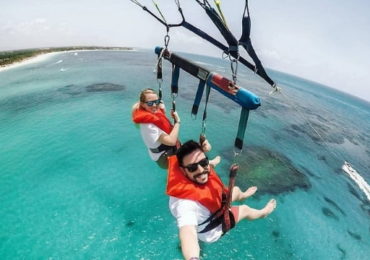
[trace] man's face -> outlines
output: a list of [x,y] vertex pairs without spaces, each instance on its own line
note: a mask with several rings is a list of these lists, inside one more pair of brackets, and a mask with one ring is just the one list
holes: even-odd
[[191,180],[199,184],[203,184],[207,183],[210,169],[209,168],[209,164],[208,160],[203,151],[202,151],[198,149],[187,155],[183,158],[182,166],[183,165],[181,168],[186,176]]

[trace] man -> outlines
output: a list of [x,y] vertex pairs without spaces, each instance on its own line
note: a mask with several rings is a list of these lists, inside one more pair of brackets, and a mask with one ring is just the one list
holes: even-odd
[[[199,259],[200,248],[199,247],[198,239],[207,242],[215,242],[223,235],[222,224],[214,226],[210,224],[209,217],[223,207],[222,197],[227,191],[219,177],[210,165],[208,159],[199,144],[191,140],[183,144],[178,150],[175,156],[169,157],[169,162],[167,188],[166,192],[170,197],[169,203],[170,211],[177,220],[177,224],[179,228],[179,234],[183,255],[186,260],[194,260]],[[259,210],[244,205],[231,207],[231,218],[235,219],[235,224],[244,219],[254,220],[265,217],[271,213],[276,207],[276,201],[272,198],[263,209]],[[232,201],[243,200],[255,193],[257,189],[256,187],[251,187],[243,193],[240,188],[235,186],[232,191]]]

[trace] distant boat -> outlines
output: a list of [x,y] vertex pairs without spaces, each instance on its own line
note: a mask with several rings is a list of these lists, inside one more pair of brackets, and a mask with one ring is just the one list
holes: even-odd
[[356,182],[356,183],[359,187],[365,194],[368,200],[370,201],[370,187],[369,185],[364,179],[351,165],[351,164],[345,161],[342,167],[342,170],[348,174],[352,180]]
[[79,54],[76,52],[73,54],[76,56]]

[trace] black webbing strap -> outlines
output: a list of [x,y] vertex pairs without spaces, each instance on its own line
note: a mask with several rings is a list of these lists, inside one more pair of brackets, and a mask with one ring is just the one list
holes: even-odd
[[235,219],[230,209],[231,208],[232,196],[232,192],[235,185],[235,180],[237,173],[238,167],[235,163],[230,167],[229,178],[229,182],[228,191],[226,199],[224,216],[222,224],[222,229],[224,234],[228,231],[235,226]]
[[230,167],[228,193],[223,192],[222,195],[221,207],[214,213],[201,223],[198,225],[202,225],[209,222],[205,228],[198,233],[204,233],[216,227],[222,223],[222,230],[224,234],[234,227],[236,222],[235,218],[231,210],[232,194],[233,189],[235,184],[235,178],[237,174],[238,167],[235,163]]
[[203,225],[208,222],[210,223],[202,230],[198,232],[200,233],[204,233],[209,231],[221,224],[222,217],[225,203],[226,203],[226,193],[223,192],[222,194],[221,201],[221,206],[217,211],[212,214],[205,220],[201,223],[197,225],[199,226]]
[[161,86],[163,79],[162,66],[163,54],[161,51],[158,55],[158,59],[156,69],[157,79],[159,87],[158,91],[158,95],[160,100],[162,99],[162,90]]
[[[228,47],[223,44],[212,37],[203,31],[189,23],[185,21],[182,24],[182,26],[194,33],[206,40],[210,42],[225,52],[228,52]],[[250,65],[254,66],[251,64],[250,64]]]
[[196,116],[198,112],[199,106],[203,95],[205,84],[206,82],[204,80],[200,80],[198,86],[197,91],[193,105],[192,110],[192,115]]
[[[201,37],[214,45],[223,51],[227,54],[229,53],[229,48],[209,35],[203,31],[189,23],[185,21],[182,24],[182,26]],[[242,57],[239,57],[239,61],[251,70],[256,71],[255,66]],[[234,58],[238,58],[237,54],[235,53],[230,53]]]
[[228,51],[229,49],[228,53],[238,56],[238,42],[231,32],[230,31],[225,25],[222,19],[218,14],[214,8],[207,6],[202,7],[204,8],[207,14],[218,29],[228,44],[229,46]]
[[234,146],[240,150],[242,150],[244,137],[245,132],[249,115],[249,110],[245,108],[242,108],[240,117],[239,122],[238,130],[237,135]]
[[173,64],[172,65],[172,72],[171,89],[171,93],[177,95],[178,93],[178,84],[180,72],[180,67]]
[[196,77],[202,80],[206,80],[209,74],[209,70],[205,69],[194,63],[189,61],[186,59],[177,55],[177,54],[172,53],[170,56],[166,55],[165,58],[168,58],[169,61],[179,67],[183,70]]
[[163,79],[162,66],[162,53],[158,54],[158,59],[156,68],[157,76],[157,80],[161,80]]
[[210,89],[211,89],[209,85],[207,83],[206,92],[206,98],[204,110],[203,115],[202,122],[202,126],[201,135],[205,135],[206,127],[207,112],[208,100],[209,102]]
[[150,148],[150,151],[154,153],[159,153],[163,151],[171,150],[177,148],[174,146],[170,146],[163,144],[162,144],[156,148]]
[[249,13],[248,0],[246,0],[246,1],[243,18],[242,21],[242,34],[239,40],[239,44],[242,45],[252,59],[255,65],[255,72],[264,79],[272,86],[276,85],[275,84],[274,82],[267,74],[252,45],[250,37],[251,27],[251,21]]
[[[184,21],[182,24],[182,26],[201,37],[214,45],[223,51],[227,54],[229,54],[229,48],[206,33],[198,28]],[[261,72],[262,71],[257,69],[255,65],[252,64],[244,58],[240,56],[239,59],[237,53],[231,51],[230,55],[237,59],[241,63],[251,70],[255,72],[260,76],[268,83],[272,86],[275,84],[267,75],[267,77]]]
[[175,111],[176,111],[176,104],[175,100],[178,94],[178,84],[180,72],[180,67],[174,64],[172,64],[172,72],[171,87],[172,105],[172,110]]

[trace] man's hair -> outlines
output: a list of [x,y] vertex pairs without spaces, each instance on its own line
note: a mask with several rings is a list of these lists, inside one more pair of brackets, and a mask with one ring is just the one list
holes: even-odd
[[194,151],[198,149],[202,151],[203,151],[202,148],[199,143],[192,140],[190,140],[181,145],[181,147],[177,150],[176,155],[178,161],[180,166],[183,166],[183,158],[188,155],[192,153]]

